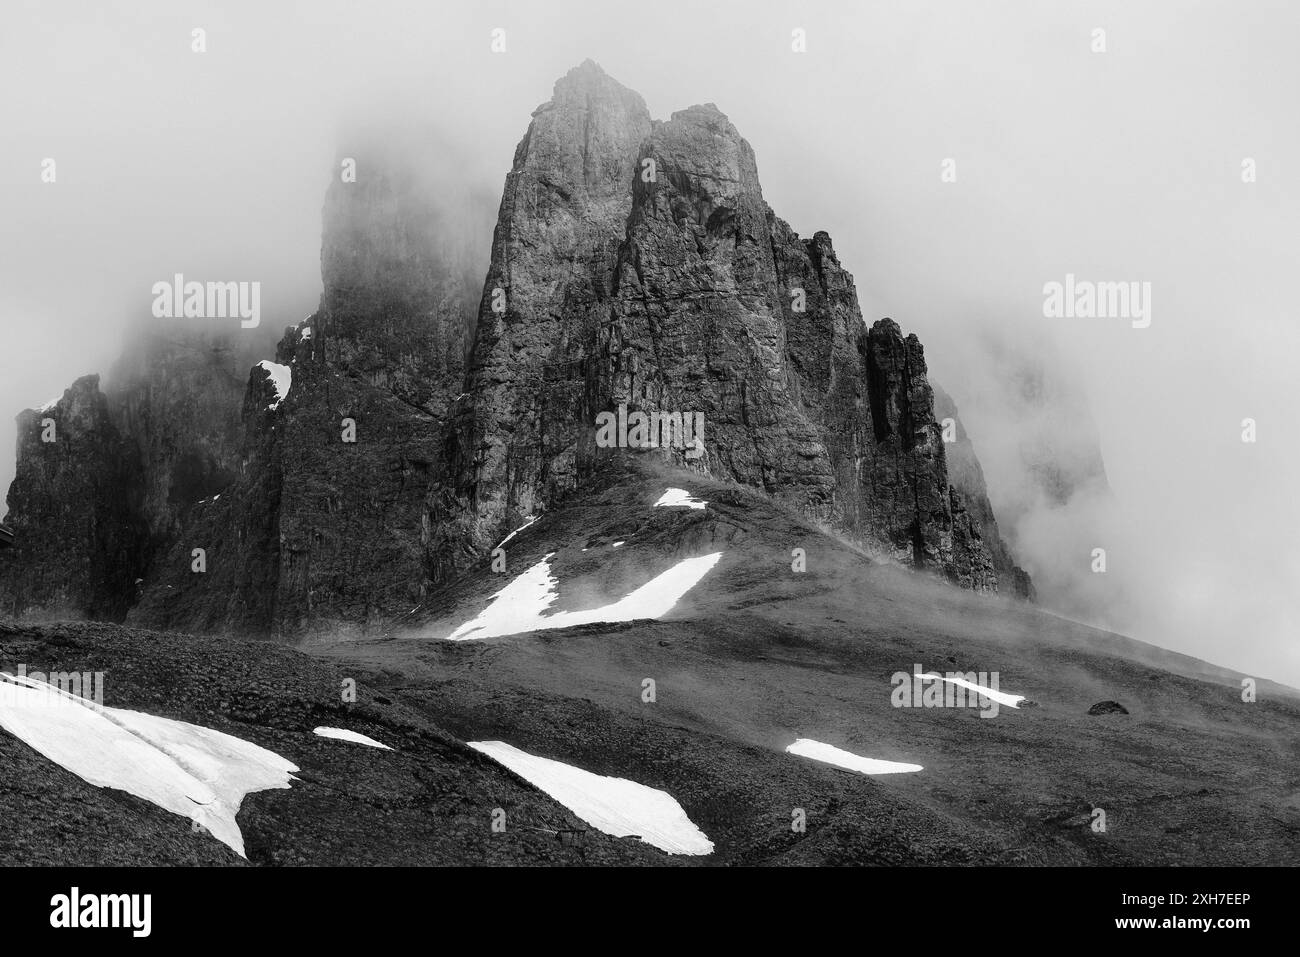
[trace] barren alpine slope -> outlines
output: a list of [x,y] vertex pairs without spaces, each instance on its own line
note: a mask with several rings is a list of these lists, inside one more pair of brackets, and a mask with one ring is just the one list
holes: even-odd
[[[587,496],[536,521],[506,544],[507,571],[475,568],[423,620],[384,637],[306,640],[298,648],[82,623],[3,627],[0,660],[55,672],[104,672],[105,704],[189,722],[257,744],[298,766],[290,787],[248,794],[237,817],[251,864],[445,863],[586,864],[1289,864],[1300,847],[1300,787],[1296,779],[1300,695],[1265,683],[1253,703],[1242,702],[1240,675],[1070,622],[1013,599],[980,596],[870,558],[751,490],[646,463],[605,474]],[[93,786],[7,735],[0,735],[0,759],[14,772],[0,791],[3,863],[245,863],[243,859],[189,820],[117,790]],[[674,853],[653,842],[649,823],[620,837],[569,794],[564,805],[469,743],[489,742],[669,795],[712,850]],[[661,616],[447,640],[491,604],[493,595],[548,556],[556,597],[542,615],[619,607],[620,600],[682,561],[718,552],[722,557]],[[1019,706],[895,707],[894,673],[997,673],[999,696]],[[800,738],[919,770],[863,774],[786,751]],[[321,736],[319,726],[357,732],[392,750]],[[1089,714],[1102,701],[1117,701],[1128,713]],[[791,569],[795,548],[805,550],[806,571]],[[355,703],[340,692],[356,681]]]

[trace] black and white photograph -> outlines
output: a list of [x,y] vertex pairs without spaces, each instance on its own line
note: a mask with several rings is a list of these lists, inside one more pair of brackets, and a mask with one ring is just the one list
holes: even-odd
[[[954,919],[1017,948],[1068,939],[1209,941],[1229,949],[1286,926],[1267,917],[1300,860],[1300,438],[1291,398],[1300,383],[1300,3],[1288,0],[4,0],[0,17],[0,883],[8,928],[54,941],[188,941],[238,913],[276,946],[386,908],[370,945],[396,943],[479,887],[538,908],[548,928],[659,897],[758,929],[803,906],[831,924],[851,917],[810,888],[850,892],[871,940]],[[485,920],[523,920],[503,902]]]

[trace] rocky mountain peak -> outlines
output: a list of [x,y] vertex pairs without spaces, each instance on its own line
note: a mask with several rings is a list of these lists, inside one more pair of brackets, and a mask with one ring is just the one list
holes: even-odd
[[[552,98],[534,113],[506,178],[489,250],[476,251],[472,211],[440,192],[432,167],[445,152],[421,138],[353,137],[329,189],[322,216],[322,297],[318,312],[289,330],[273,356],[244,357],[242,384],[232,392],[226,354],[178,347],[135,387],[105,400],[92,381],[79,383],[58,411],[70,443],[55,454],[24,441],[10,505],[18,529],[44,528],[43,552],[0,564],[0,580],[30,575],[14,608],[61,604],[157,627],[284,634],[326,624],[361,630],[419,615],[511,531],[638,464],[685,469],[754,489],[893,561],[938,573],[966,589],[992,591],[1012,565],[964,446],[960,484],[952,481],[921,342],[889,318],[865,324],[853,282],[824,231],[802,239],[763,200],[754,150],[716,105],[705,102],[653,122],[642,98],[588,60],[557,81]],[[656,414],[668,427],[648,441],[607,443],[596,438],[600,415]],[[59,555],[74,555],[76,579],[97,582],[86,594],[65,595],[38,583],[66,579],[71,567]],[[93,522],[65,520],[74,500],[95,502]],[[203,547],[207,570],[194,574],[189,555]],[[59,466],[51,456],[78,451]]]
[[608,193],[626,190],[632,151],[650,129],[650,115],[642,97],[611,78],[594,61],[587,60],[556,82],[551,100],[535,109],[526,135],[517,148],[511,175],[527,176],[529,182],[545,178],[556,190],[557,198],[573,201],[581,197],[598,201]]
[[[764,202],[752,148],[714,103],[692,106],[652,124],[639,99],[586,65],[560,81],[555,99],[534,116],[506,184],[462,413],[453,440],[453,505],[440,515],[449,550],[472,558],[511,525],[575,490],[604,454],[591,439],[595,415],[620,407],[648,412],[701,414],[707,425],[704,455],[689,463],[674,449],[657,450],[671,460],[768,491],[821,519],[836,522],[899,561],[937,569],[972,589],[997,587],[989,551],[950,487],[921,345],[889,319],[865,329],[853,285],[824,232],[802,241]],[[583,185],[599,184],[598,202],[572,187],[580,164]],[[594,105],[587,92],[593,85],[619,94]]]

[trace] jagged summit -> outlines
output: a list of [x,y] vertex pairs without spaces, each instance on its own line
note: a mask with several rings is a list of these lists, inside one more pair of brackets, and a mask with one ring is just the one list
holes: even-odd
[[559,82],[566,78],[578,75],[582,76],[591,75],[602,77],[608,77],[608,75],[596,60],[588,57],[571,69]]
[[575,107],[599,110],[614,104],[621,104],[625,111],[649,114],[643,99],[639,94],[620,83],[603,70],[594,60],[587,59],[558,79],[554,84],[551,99],[537,107],[533,112],[533,118],[549,110]]
[[[580,96],[573,72],[557,85],[555,98],[535,114],[507,179],[464,403],[453,438],[453,501],[436,523],[450,552],[477,555],[504,527],[576,490],[602,458],[591,437],[595,414],[619,406],[651,412],[700,412],[709,426],[704,458],[690,463],[675,450],[661,450],[679,463],[762,489],[842,528],[908,564],[936,568],[968,588],[996,588],[990,553],[950,485],[920,345],[890,321],[865,329],[851,277],[843,271],[825,232],[803,241],[763,200],[753,148],[711,102],[675,112],[668,121],[651,123],[639,96],[584,66]],[[620,91],[604,101],[589,98],[590,85]],[[582,196],[573,184],[599,187]],[[487,290],[500,291],[494,309]]]
[[[824,231],[802,239],[764,201],[753,148],[714,103],[693,105],[655,122],[641,97],[588,59],[556,81],[552,98],[534,111],[504,183],[483,282],[461,224],[407,157],[386,164],[387,149],[362,150],[355,183],[335,178],[323,212],[321,306],[288,334],[271,357],[292,384],[272,398],[265,364],[248,375],[244,401],[222,406],[240,424],[203,441],[216,467],[203,471],[202,500],[168,512],[169,529],[140,552],[96,526],[59,532],[91,540],[76,555],[130,554],[134,581],[106,606],[102,596],[82,602],[154,627],[291,634],[323,621],[358,630],[419,617],[525,519],[576,501],[631,456],[755,489],[882,557],[942,575],[965,589],[993,591],[1010,563],[980,481],[952,482],[921,343],[892,320],[864,323],[853,282]],[[654,448],[601,445],[596,419],[619,410],[703,423],[700,447],[675,441],[670,430]],[[120,443],[148,449],[161,443],[154,419],[119,416]],[[50,453],[24,438],[18,486]],[[77,462],[59,460],[51,487],[81,488]],[[170,461],[145,456],[143,489],[172,488],[146,474]],[[189,555],[197,543],[208,553],[207,572],[193,574]],[[26,591],[14,610],[41,604]],[[139,517],[127,498],[127,525]]]
[[691,122],[708,127],[721,134],[729,134],[739,136],[726,114],[714,103],[710,102],[702,104],[697,104],[682,110],[674,111],[670,117],[670,121],[680,121]]

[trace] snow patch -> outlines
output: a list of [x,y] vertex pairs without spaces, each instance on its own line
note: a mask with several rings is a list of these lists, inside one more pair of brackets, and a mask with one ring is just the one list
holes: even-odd
[[864,757],[815,740],[801,738],[786,748],[786,752],[830,764],[850,770],[870,775],[922,771],[923,767],[919,765]]
[[392,748],[374,739],[360,733],[345,729],[326,727],[318,727],[313,730],[316,735],[327,738],[341,740],[387,750],[393,750]]
[[617,541],[613,543],[612,542],[612,547],[619,547],[625,544],[625,542],[623,541]]
[[562,762],[536,756],[499,741],[468,742],[470,747],[492,758],[565,806],[584,822],[605,833],[618,837],[633,836],[670,854],[699,856],[712,853],[715,845],[689,818],[676,800],[666,792],[625,779],[598,775]]
[[977,692],[981,696],[987,697],[1002,705],[1017,709],[1020,701],[1024,700],[1026,696],[1009,694],[999,691],[993,690],[977,683],[973,683],[963,678],[944,676],[934,672],[930,672],[921,676],[945,681]]
[[668,488],[663,496],[655,502],[653,507],[686,507],[694,509],[704,509],[708,502],[694,498],[687,490],[677,488]]
[[460,626],[447,636],[448,640],[484,639],[532,631],[562,628],[583,624],[630,621],[638,619],[658,619],[672,609],[678,601],[710,571],[722,556],[721,552],[683,560],[614,603],[586,611],[545,613],[558,597],[556,590],[558,583],[549,570],[553,551],[517,577],[493,596],[493,600],[478,616]]
[[253,743],[208,728],[130,710],[108,708],[29,678],[0,673],[0,725],[45,757],[93,785],[125,791],[198,823],[242,857],[246,856],[236,816],[245,794],[263,790],[288,788],[298,768],[286,759]]
[[276,399],[266,407],[272,410],[276,410],[288,395],[291,387],[292,379],[292,371],[289,366],[273,362],[269,360],[262,360],[257,365],[265,370],[270,376],[276,391]]

